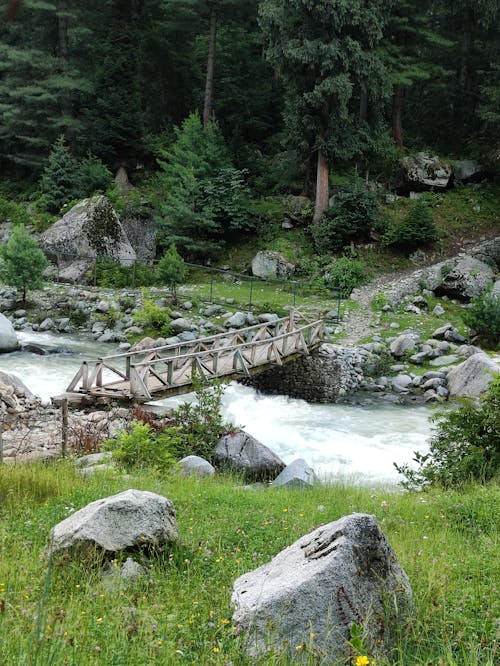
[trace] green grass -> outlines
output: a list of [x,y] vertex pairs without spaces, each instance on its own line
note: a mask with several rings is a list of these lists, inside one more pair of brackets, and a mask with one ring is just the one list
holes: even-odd
[[[307,492],[278,490],[256,492],[239,488],[236,480],[223,477],[202,481],[174,477],[161,479],[151,473],[126,479],[113,474],[81,479],[67,464],[0,467],[0,647],[3,664],[141,666],[173,664],[242,665],[291,663],[273,652],[258,660],[245,657],[231,620],[230,595],[234,579],[258,566],[305,533],[355,510],[375,514],[411,581],[416,605],[414,618],[402,631],[391,653],[376,660],[377,666],[402,665],[493,666],[498,656],[499,583],[500,579],[499,536],[500,494],[499,486],[473,487],[462,491],[434,492],[423,495],[341,485],[322,486]],[[146,578],[111,590],[101,580],[97,566],[71,559],[56,561],[50,569],[40,557],[52,526],[89,502],[131,487],[154,491],[171,498],[176,508],[181,540],[170,552],[157,553],[150,561]],[[311,651],[305,663],[317,663]]]

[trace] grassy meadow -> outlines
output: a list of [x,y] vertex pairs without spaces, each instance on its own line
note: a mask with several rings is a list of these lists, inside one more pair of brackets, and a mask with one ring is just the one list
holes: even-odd
[[[375,514],[411,581],[415,598],[415,614],[389,653],[376,659],[355,650],[343,664],[356,664],[357,657],[368,656],[370,664],[412,666],[492,666],[499,663],[500,600],[499,486],[474,486],[458,491],[434,491],[423,494],[339,484],[322,485],[308,491],[246,489],[234,478],[219,476],[210,480],[183,479],[174,474],[162,479],[152,471],[126,478],[117,473],[106,472],[92,477],[80,477],[68,461],[59,463],[0,467],[0,652],[4,666],[24,665],[129,666],[192,664],[212,665],[287,664],[294,660],[271,652],[258,660],[244,655],[240,629],[232,625],[230,599],[233,581],[243,573],[262,564],[299,537],[323,524],[355,511]],[[171,499],[176,507],[180,539],[171,550],[154,553],[147,565],[148,575],[139,580],[110,585],[101,578],[99,563],[62,558],[48,565],[41,557],[51,527],[89,502],[132,487],[160,493]],[[329,663],[318,659],[312,643],[295,651],[302,664]]]

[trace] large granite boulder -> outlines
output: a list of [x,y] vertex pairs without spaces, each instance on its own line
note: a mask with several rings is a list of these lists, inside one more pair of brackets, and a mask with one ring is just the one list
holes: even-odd
[[82,281],[92,262],[98,256],[108,256],[123,265],[132,265],[136,260],[136,253],[132,247],[120,221],[110,202],[105,196],[100,195],[95,197],[82,200],[74,206],[59,220],[41,235],[41,245],[47,255],[58,261],[58,268],[50,267],[47,272],[47,276],[64,281],[75,282]]
[[483,166],[472,160],[457,160],[453,166],[453,173],[455,181],[458,181],[463,184],[480,180],[485,174],[485,170]]
[[12,324],[9,319],[0,313],[0,353],[14,351],[18,349],[20,345],[15,331]]
[[281,254],[277,252],[267,251],[261,251],[257,253],[252,261],[252,275],[262,278],[280,278],[287,279],[291,277],[296,267]]
[[241,474],[247,481],[263,481],[273,479],[285,468],[284,462],[266,446],[250,435],[242,431],[230,433],[221,438],[215,449],[214,456],[214,462],[216,466]]
[[70,516],[55,526],[50,533],[48,551],[50,555],[76,551],[83,552],[101,551],[113,553],[133,548],[158,547],[177,541],[178,533],[174,506],[169,499],[151,492],[130,489],[116,495],[94,501]]
[[131,245],[135,251],[138,262],[148,263],[155,259],[156,253],[156,226],[153,219],[149,217],[132,216],[128,215],[121,219],[122,225],[129,240]]
[[482,392],[486,390],[494,375],[500,371],[500,365],[483,352],[474,354],[457,366],[449,370],[447,377],[447,386],[450,397],[461,397],[478,398]]
[[439,156],[434,156],[421,152],[412,156],[404,157],[401,162],[404,173],[404,177],[409,189],[420,191],[432,189],[436,188],[442,190],[448,187],[452,173],[452,165],[440,160]]
[[397,358],[403,357],[407,352],[415,350],[417,348],[417,344],[419,340],[419,335],[416,333],[404,333],[398,337],[390,343],[390,351],[393,356]]
[[328,664],[346,657],[346,646],[352,624],[362,624],[366,632],[366,649],[372,653],[388,639],[396,626],[407,616],[412,604],[412,593],[408,579],[374,517],[366,514],[353,514],[321,527],[300,539],[277,555],[271,562],[243,575],[235,581],[231,600],[235,608],[232,622],[246,633],[248,652],[257,656],[265,652],[268,647],[296,652],[297,646],[313,646],[318,654],[324,653]]
[[442,269],[442,281],[434,290],[435,294],[439,296],[445,295],[449,297],[456,298],[467,301],[474,297],[479,296],[492,284],[495,276],[493,269],[487,264],[474,257],[467,255],[463,255],[452,261]]

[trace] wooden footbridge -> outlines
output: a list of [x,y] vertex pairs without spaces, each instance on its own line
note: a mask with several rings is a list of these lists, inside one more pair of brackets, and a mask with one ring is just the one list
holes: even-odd
[[322,320],[309,321],[295,309],[288,317],[257,325],[188,342],[102,357],[95,361],[83,362],[63,397],[76,402],[100,402],[123,401],[145,402],[192,391],[194,381],[207,383],[218,378],[234,379],[244,376],[250,376],[274,366],[286,363],[300,355],[308,354],[324,340],[324,324]]

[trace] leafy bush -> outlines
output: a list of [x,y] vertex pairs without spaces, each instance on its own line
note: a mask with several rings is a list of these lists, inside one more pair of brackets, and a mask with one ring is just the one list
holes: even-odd
[[22,205],[10,200],[0,197],[0,222],[10,221],[14,226],[20,225],[24,226],[30,224],[30,217],[24,205]]
[[333,204],[325,212],[321,220],[310,227],[317,251],[321,254],[329,253],[340,250],[354,241],[369,241],[372,230],[381,230],[383,225],[378,216],[378,205],[374,194],[368,191],[362,186],[356,184],[343,190],[337,195]]
[[138,469],[153,468],[160,472],[167,472],[175,462],[176,458],[171,449],[176,444],[174,433],[170,433],[169,437],[161,436],[148,424],[137,421],[133,421],[128,429],[120,431],[115,439],[109,440],[103,444],[103,449],[111,451],[113,459],[117,464],[128,472]]
[[479,337],[489,344],[498,348],[500,337],[500,294],[488,291],[480,296],[472,299],[469,309],[463,311],[462,318],[465,324],[476,332]]
[[17,227],[13,231],[8,241],[0,247],[0,276],[5,283],[22,290],[23,302],[26,298],[26,293],[28,289],[40,288],[43,283],[43,272],[48,264],[46,257],[33,238],[21,227]]
[[222,398],[225,388],[221,385],[215,385],[209,388],[197,385],[195,390],[197,401],[193,403],[183,403],[172,413],[172,418],[176,424],[180,438],[180,447],[177,453],[183,457],[189,455],[198,455],[210,461],[213,457],[213,453],[216,445],[221,436],[230,429],[230,425],[225,422],[222,416],[221,409]]
[[215,446],[222,435],[229,430],[229,425],[224,422],[221,412],[221,401],[224,390],[222,386],[218,385],[207,388],[197,384],[196,391],[197,403],[183,403],[172,413],[170,423],[165,427],[154,427],[145,413],[144,420],[149,422],[141,421],[141,414],[137,414],[137,420],[133,421],[129,428],[118,433],[116,439],[105,442],[102,449],[112,452],[113,459],[126,470],[152,468],[162,472],[168,471],[177,460],[189,455],[196,455],[212,460]]
[[170,314],[168,310],[156,304],[149,298],[144,298],[142,307],[134,313],[133,322],[145,328],[151,328],[160,333],[167,336],[172,332],[169,326],[170,318]]
[[500,476],[500,375],[497,375],[491,382],[479,405],[467,400],[458,408],[452,411],[441,412],[435,419],[437,423],[436,431],[431,441],[429,454],[422,454],[416,451],[414,459],[420,467],[414,471],[407,465],[399,466],[395,464],[396,469],[407,478],[402,485],[408,488],[422,488],[427,486],[438,485],[445,487],[451,487],[473,481],[483,483]]
[[418,199],[410,208],[407,214],[400,224],[392,228],[386,235],[384,240],[386,244],[398,247],[409,252],[413,251],[419,247],[431,244],[437,240],[439,236],[430,204],[424,199]]
[[363,261],[355,259],[351,259],[346,257],[341,257],[332,262],[326,269],[323,279],[327,286],[340,289],[342,297],[347,298],[353,289],[362,285],[367,281],[366,267]]

